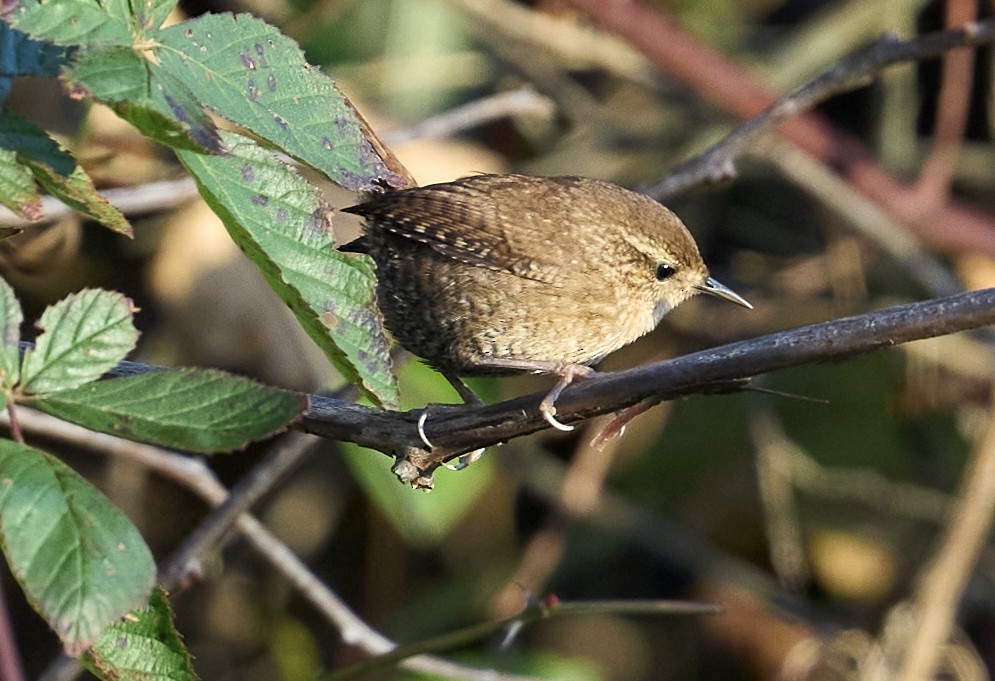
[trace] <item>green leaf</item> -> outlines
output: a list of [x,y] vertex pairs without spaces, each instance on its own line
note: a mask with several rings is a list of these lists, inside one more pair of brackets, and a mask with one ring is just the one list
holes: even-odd
[[31,403],[46,412],[91,429],[131,439],[189,451],[205,453],[233,450],[282,430],[306,409],[306,401],[299,395],[259,384],[248,379],[212,370],[176,370],[124,377],[91,383],[77,389],[47,394]]
[[110,681],[196,681],[190,657],[173,623],[173,614],[164,593],[157,587],[152,592],[148,606],[133,613],[131,617],[115,623],[106,629],[92,649],[86,652],[82,659],[83,664],[98,677]]
[[31,169],[36,180],[51,194],[68,206],[83,214],[88,216],[115,232],[131,237],[133,233],[131,225],[120,211],[97,193],[92,181],[82,168],[77,166],[68,177],[55,172],[47,165],[28,161],[27,165]]
[[298,45],[275,28],[250,15],[209,14],[162,30],[156,38],[161,44],[154,54],[163,69],[190,89],[194,97],[212,110],[270,142],[300,161],[315,168],[340,185],[353,190],[375,190],[385,186],[406,186],[406,179],[389,168],[373,145],[375,141],[364,122],[329,78],[307,63]]
[[11,389],[17,382],[19,377],[20,354],[19,353],[20,327],[23,321],[23,313],[20,305],[13,290],[5,280],[0,277],[0,375],[0,385]]
[[40,394],[74,388],[94,380],[118,364],[136,344],[139,335],[132,322],[133,308],[131,300],[118,293],[92,289],[87,289],[71,295],[46,309],[37,325],[45,331],[37,338],[35,348],[26,352],[22,367],[21,389],[27,394]]
[[2,110],[0,114],[0,147],[16,152],[21,161],[31,161],[49,166],[53,171],[64,176],[70,175],[76,167],[76,159],[42,130],[22,117],[10,111]]
[[33,175],[18,159],[17,153],[11,150],[0,148],[0,203],[27,220],[36,220],[44,215],[41,202]]
[[144,134],[174,148],[203,149],[220,152],[222,148],[215,124],[183,83],[130,48],[124,47],[111,47],[86,51],[65,74],[64,79],[69,90],[76,97],[93,97],[110,105],[121,117],[130,122]]
[[62,66],[69,62],[69,52],[66,48],[45,42],[33,40],[30,36],[14,28],[5,22],[0,21],[0,101],[7,96],[14,77],[26,75],[55,75]]
[[59,460],[43,452],[9,440],[0,440],[0,542],[9,565],[32,605],[59,635],[68,654],[78,655],[95,642],[106,627],[129,611],[145,604],[155,579],[156,568],[148,548],[130,521],[95,488]]
[[63,45],[92,45],[102,44],[131,45],[138,32],[134,23],[128,0],[21,0],[17,7],[4,18],[14,26],[36,38]]
[[146,34],[152,30],[160,27],[177,3],[176,0],[138,0],[135,3],[135,15],[134,19],[141,31]]
[[372,263],[368,259],[336,252],[327,211],[321,203],[317,190],[285,165],[247,138],[227,133],[222,137],[230,152],[226,157],[180,151],[179,158],[196,180],[203,197],[222,220],[235,242],[261,269],[268,282],[293,311],[301,324],[344,376],[362,385],[367,395],[384,405],[397,404],[397,389],[391,370],[389,347],[374,300],[375,277]]
[[148,83],[148,62],[130,46],[112,46],[104,48],[93,48],[80,52],[74,64],[64,72],[63,79],[70,93],[77,98],[91,96],[110,103],[125,101],[141,101],[147,99],[149,90]]
[[[0,148],[15,152],[12,160],[8,153],[2,166],[11,168],[11,173],[2,173],[11,177],[10,192],[20,192],[22,198],[27,180],[23,175],[26,171],[54,196],[76,210],[89,216],[113,230],[131,236],[131,228],[125,217],[96,192],[91,180],[77,164],[75,158],[34,124],[9,111],[0,111]],[[36,217],[40,216],[40,204],[29,204],[27,210],[37,211]],[[22,171],[13,172],[14,165],[24,166]],[[19,205],[15,210],[24,213],[26,208]],[[37,200],[32,181],[31,192]],[[5,204],[10,205],[6,200],[1,199]]]

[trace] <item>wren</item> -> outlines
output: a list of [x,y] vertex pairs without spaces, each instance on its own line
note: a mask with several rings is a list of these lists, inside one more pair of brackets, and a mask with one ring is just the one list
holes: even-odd
[[377,300],[388,328],[400,344],[444,374],[465,401],[479,401],[457,376],[524,372],[556,374],[560,379],[539,406],[544,419],[559,429],[572,429],[556,420],[555,400],[570,381],[593,373],[589,366],[652,330],[670,310],[696,293],[706,293],[752,308],[745,299],[709,276],[693,237],[676,214],[649,198],[606,182],[579,177],[534,177],[519,175],[478,175],[440,184],[388,192],[343,210],[365,217],[365,234],[342,249],[369,254],[377,265]]

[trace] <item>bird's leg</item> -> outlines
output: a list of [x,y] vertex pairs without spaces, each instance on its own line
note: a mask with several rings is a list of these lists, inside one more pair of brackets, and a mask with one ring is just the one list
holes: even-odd
[[576,380],[589,377],[595,373],[594,369],[585,365],[561,361],[519,360],[500,358],[490,358],[482,362],[479,366],[535,373],[550,373],[558,376],[559,380],[540,403],[539,410],[544,419],[553,427],[562,431],[572,431],[574,426],[563,424],[555,418],[556,410],[555,401],[566,387]]
[[[442,374],[461,397],[466,405],[477,406],[482,406],[484,402],[455,374],[446,370],[439,370]],[[442,464],[453,470],[462,470],[481,457],[486,448],[480,448],[459,456],[457,465]],[[417,428],[420,439],[430,451],[434,447],[426,435],[425,427],[430,409],[426,407],[418,417]]]
[[442,374],[463,400],[465,404],[475,406],[482,406],[483,402],[457,375],[447,370],[441,370]]

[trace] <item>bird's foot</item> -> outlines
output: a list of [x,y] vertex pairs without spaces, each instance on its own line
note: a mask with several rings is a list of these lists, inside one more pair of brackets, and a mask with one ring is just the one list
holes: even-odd
[[540,403],[539,410],[544,420],[553,427],[562,431],[571,431],[575,428],[570,425],[564,424],[555,418],[556,411],[555,401],[566,387],[576,380],[590,377],[597,372],[589,366],[565,361],[531,360],[526,360],[503,358],[489,358],[484,361],[480,362],[478,366],[506,370],[537,373],[546,373],[558,375],[559,379],[552,389],[543,399]]
[[566,387],[576,380],[588,378],[594,374],[595,370],[588,366],[572,363],[556,363],[557,365],[550,372],[559,376],[559,380],[540,403],[539,408],[540,413],[546,422],[556,429],[567,432],[574,430],[574,426],[562,423],[555,418],[556,411],[555,402]]

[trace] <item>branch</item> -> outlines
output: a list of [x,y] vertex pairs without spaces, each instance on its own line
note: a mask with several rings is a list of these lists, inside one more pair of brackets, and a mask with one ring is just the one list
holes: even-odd
[[[599,374],[568,386],[557,400],[557,418],[568,424],[619,410],[643,401],[659,402],[695,394],[740,391],[750,378],[777,370],[810,363],[843,360],[881,348],[995,324],[995,287],[879,310],[766,335],[619,372]],[[310,406],[294,428],[330,439],[350,442],[401,457],[403,465],[394,469],[404,482],[428,484],[435,468],[465,453],[550,428],[537,408],[546,391],[490,405],[435,405],[430,407],[425,431],[435,448],[425,452],[416,424],[424,409],[402,412],[381,410],[329,397],[308,395]],[[110,375],[121,376],[160,371],[163,367],[123,361]]]
[[[644,400],[662,401],[690,394],[737,390],[745,379],[776,370],[808,363],[844,359],[886,346],[953,333],[995,323],[995,289],[986,289],[857,315],[754,338],[617,373],[601,374],[568,387],[557,401],[557,418],[569,423],[617,410]],[[390,453],[407,449],[406,460],[426,477],[439,465],[463,453],[511,440],[549,427],[537,411],[544,392],[483,407],[432,408],[425,429],[435,447],[430,453],[420,449],[416,425],[420,410],[405,413],[388,412],[315,397],[298,427],[320,436],[352,442]]]

